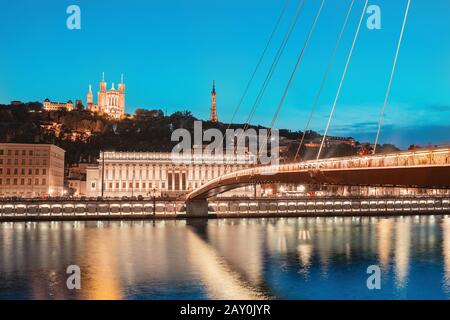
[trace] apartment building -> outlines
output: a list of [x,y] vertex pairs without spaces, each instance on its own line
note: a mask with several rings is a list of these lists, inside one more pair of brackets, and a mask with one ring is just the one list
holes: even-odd
[[30,144],[0,143],[0,197],[35,197],[60,196],[64,194],[64,163],[65,151],[55,145],[43,144]]

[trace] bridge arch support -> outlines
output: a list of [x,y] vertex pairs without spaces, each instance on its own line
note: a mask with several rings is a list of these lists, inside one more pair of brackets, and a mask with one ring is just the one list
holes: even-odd
[[186,216],[189,218],[206,218],[208,215],[208,202],[206,198],[202,198],[204,199],[198,199],[190,200],[186,201]]

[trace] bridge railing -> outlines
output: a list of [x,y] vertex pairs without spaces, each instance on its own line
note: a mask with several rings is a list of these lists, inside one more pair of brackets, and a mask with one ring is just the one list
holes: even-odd
[[309,161],[302,163],[306,166],[312,167],[336,169],[345,168],[386,167],[413,166],[447,165],[450,164],[450,148],[437,148],[439,149],[434,149],[411,151],[388,154],[383,154],[359,157],[339,158],[325,159],[317,161]]
[[[425,150],[402,152],[395,153],[365,156],[312,160],[298,163],[286,164],[275,166],[269,166],[250,169],[253,170],[253,174],[269,174],[279,172],[285,172],[303,170],[330,169],[349,169],[353,168],[390,167],[417,166],[446,165],[450,165],[450,148],[440,148],[438,149]],[[238,173],[245,174],[251,172],[247,169],[246,172],[241,171]]]

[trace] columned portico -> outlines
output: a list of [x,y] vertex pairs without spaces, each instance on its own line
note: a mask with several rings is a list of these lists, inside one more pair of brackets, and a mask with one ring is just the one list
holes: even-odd
[[[232,172],[255,165],[255,157],[247,154],[244,158],[226,159],[222,155],[203,157],[194,156],[177,159],[170,153],[132,152],[102,152],[98,164],[87,167],[87,186],[86,195],[90,197],[105,196],[103,197],[147,196],[153,192],[157,192],[160,196],[176,197],[185,194],[218,177],[225,172]],[[253,195],[253,188],[249,187],[236,192],[240,195]]]

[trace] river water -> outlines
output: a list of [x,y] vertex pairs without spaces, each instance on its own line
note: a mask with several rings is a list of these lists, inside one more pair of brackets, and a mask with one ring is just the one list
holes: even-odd
[[[30,222],[0,223],[0,299],[248,299],[450,299],[450,216],[409,216],[411,217],[297,218],[250,219],[225,219],[190,222],[182,221],[124,221]],[[66,282],[69,276],[66,272],[68,265],[79,265],[81,276],[81,290],[68,290]],[[367,284],[369,265],[380,271],[380,289],[369,290]]]

